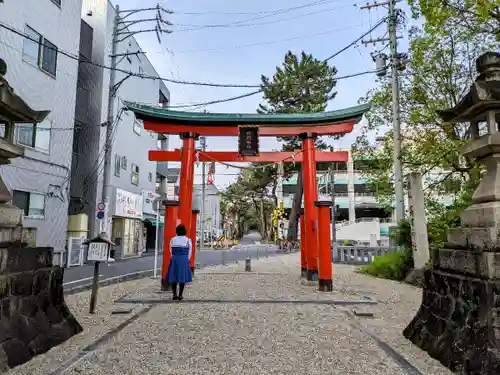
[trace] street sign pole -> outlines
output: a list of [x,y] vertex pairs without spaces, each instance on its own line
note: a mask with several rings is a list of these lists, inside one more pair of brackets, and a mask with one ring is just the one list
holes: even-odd
[[158,252],[159,232],[160,212],[160,205],[161,201],[159,199],[157,202],[156,223],[155,245],[154,261],[154,265],[153,278],[155,279],[157,278],[158,258]]
[[93,277],[91,294],[89,311],[90,315],[95,313],[95,308],[97,297],[98,292],[99,274],[100,261],[95,261],[94,266],[94,270]]
[[97,298],[99,279],[99,269],[101,261],[106,261],[109,257],[110,247],[116,245],[105,237],[99,236],[89,240],[84,243],[88,245],[88,257],[87,257],[89,261],[94,261],[94,271],[92,284],[92,288],[90,300],[89,313],[94,315]]

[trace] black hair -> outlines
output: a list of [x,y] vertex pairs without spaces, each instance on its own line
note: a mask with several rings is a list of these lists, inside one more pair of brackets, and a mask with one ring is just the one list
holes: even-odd
[[176,235],[179,236],[186,236],[187,232],[185,225],[181,224],[176,227]]

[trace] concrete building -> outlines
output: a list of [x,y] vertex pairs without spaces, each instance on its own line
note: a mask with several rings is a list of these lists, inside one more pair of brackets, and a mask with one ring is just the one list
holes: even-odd
[[[220,209],[221,199],[220,192],[216,186],[212,184],[205,184],[205,194],[204,213],[202,218],[201,213],[198,217],[197,229],[199,234],[201,229],[201,220],[203,219],[204,224],[205,240],[213,239],[220,236],[222,227],[221,220],[221,214]],[[201,209],[202,193],[202,185],[194,185],[193,196],[193,206],[197,209]]]
[[[170,93],[162,81],[131,76],[124,80],[126,74],[116,71],[116,82],[121,82],[117,89],[114,104],[114,117],[111,147],[112,157],[111,185],[112,193],[107,202],[111,238],[116,244],[114,258],[120,258],[138,256],[149,248],[154,247],[154,235],[155,229],[151,223],[155,218],[155,208],[151,205],[162,189],[166,175],[157,174],[157,163],[148,161],[148,151],[157,148],[167,149],[168,143],[166,136],[159,140],[158,135],[144,130],[142,122],[136,119],[133,114],[122,111],[123,101],[133,101],[164,106],[168,105]],[[79,71],[79,81],[76,120],[80,125],[75,133],[71,196],[72,202],[70,214],[86,213],[89,217],[89,235],[95,235],[101,231],[102,221],[96,218],[96,208],[98,203],[102,201],[102,192],[104,161],[104,145],[107,120],[110,71],[91,64],[81,63]],[[83,0],[82,13],[82,44],[81,55],[98,65],[109,65],[115,11],[111,3],[105,0]],[[158,74],[133,37],[126,37],[122,35],[116,49],[117,59],[117,68],[135,73],[158,77]]]
[[[392,208],[388,210],[377,201],[376,191],[370,187],[370,181],[363,172],[369,166],[370,158],[352,154],[350,149],[337,151],[347,151],[349,155],[347,163],[334,163],[335,172],[334,179],[335,202],[337,209],[336,233],[338,241],[353,240],[365,242],[387,240],[391,226],[395,226],[395,202],[392,203]],[[328,171],[320,170],[317,174],[319,200],[331,201],[331,177]],[[296,187],[297,175],[293,175],[283,182],[284,202],[285,209],[289,212],[291,208]],[[435,170],[428,174],[426,182],[443,176],[446,172]],[[446,205],[451,205],[453,201],[453,195],[444,195],[437,198],[440,202]],[[405,207],[408,212],[408,196],[405,196]],[[410,172],[405,170],[405,174]]]
[[70,172],[72,160],[72,149],[78,66],[78,55],[80,35],[81,0],[63,1],[57,0],[0,1],[0,23],[5,26],[0,27],[0,56],[8,63],[8,72],[6,77],[13,88],[34,109],[52,111],[45,122],[37,124],[24,124],[17,126],[15,137],[16,143],[25,147],[25,157],[13,160],[12,164],[1,166],[0,171],[7,186],[13,194],[13,204],[24,210],[25,214],[23,225],[28,242],[40,246],[52,246],[57,251],[64,250],[66,243],[67,214],[69,201]]

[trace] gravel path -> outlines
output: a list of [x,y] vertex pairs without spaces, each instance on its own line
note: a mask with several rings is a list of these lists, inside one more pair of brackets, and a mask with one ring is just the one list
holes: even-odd
[[[253,374],[372,374],[450,375],[450,373],[402,337],[401,331],[413,316],[420,303],[420,290],[410,286],[356,274],[353,267],[336,265],[334,269],[334,293],[321,293],[303,283],[299,276],[299,253],[252,261],[253,272],[245,274],[243,264],[212,267],[197,271],[194,283],[186,288],[185,301],[172,303],[169,294],[159,293],[158,281],[149,279],[134,281],[100,289],[98,315],[88,316],[88,292],[66,297],[68,304],[84,328],[84,333],[24,365],[12,370],[11,374],[57,375],[62,374],[236,374],[240,375]],[[335,305],[326,302],[336,301],[377,301],[377,304],[355,306]],[[353,310],[375,313],[373,318],[357,317],[352,314]],[[132,309],[128,314],[112,315],[116,309]],[[131,302],[127,303],[112,303],[118,299]],[[115,328],[113,335],[105,334]]]

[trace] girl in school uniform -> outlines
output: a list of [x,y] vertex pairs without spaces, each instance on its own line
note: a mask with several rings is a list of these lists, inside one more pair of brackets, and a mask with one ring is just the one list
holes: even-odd
[[[186,236],[187,232],[186,228],[182,223],[176,227],[176,236],[171,239],[170,244],[171,259],[168,270],[167,281],[172,284],[173,300],[182,300],[185,283],[189,283],[192,282],[192,272],[190,266],[190,259],[192,255],[192,244],[191,239]],[[177,284],[179,284],[179,292],[177,292]]]

